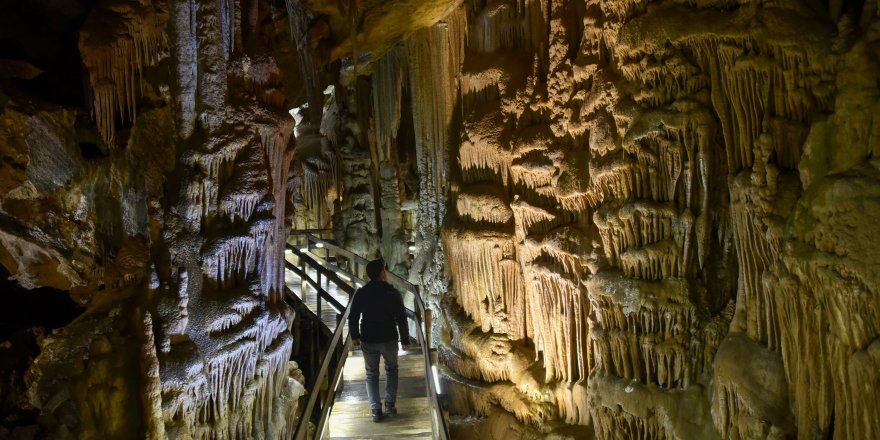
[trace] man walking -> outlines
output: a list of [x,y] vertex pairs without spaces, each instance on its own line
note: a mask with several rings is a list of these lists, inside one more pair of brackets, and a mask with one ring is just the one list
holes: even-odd
[[383,417],[382,407],[379,392],[379,361],[380,355],[384,360],[386,375],[385,405],[387,414],[392,415],[396,414],[396,398],[398,383],[398,338],[406,346],[409,342],[409,337],[405,311],[401,295],[394,287],[387,283],[387,268],[383,260],[379,259],[368,262],[366,271],[370,281],[355,293],[349,318],[349,327],[353,343],[362,347],[366,373],[366,386],[373,422],[379,422]]

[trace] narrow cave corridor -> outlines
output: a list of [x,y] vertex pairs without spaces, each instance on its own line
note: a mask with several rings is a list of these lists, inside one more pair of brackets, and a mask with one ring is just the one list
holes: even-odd
[[75,438],[234,439],[294,437],[332,333],[320,328],[321,313],[290,305],[289,236],[311,230],[347,252],[385,260],[390,272],[417,291],[433,318],[428,326],[450,439],[880,439],[880,161],[880,0],[121,0],[5,0],[0,9],[0,439]]

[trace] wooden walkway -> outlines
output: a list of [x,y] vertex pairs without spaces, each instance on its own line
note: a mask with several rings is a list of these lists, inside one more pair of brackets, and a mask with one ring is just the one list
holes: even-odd
[[[346,439],[432,439],[432,433],[428,399],[426,394],[424,359],[421,351],[400,352],[399,361],[399,377],[397,406],[398,414],[394,416],[385,415],[385,419],[378,423],[372,422],[366,391],[364,361],[360,350],[353,350],[350,355],[343,370],[343,381],[337,394],[323,438],[341,440]],[[385,381],[384,364],[380,369],[380,393],[384,397]]]
[[[355,347],[350,353],[344,366],[341,380],[328,421],[320,438],[341,439],[432,439],[431,412],[425,382],[426,374],[422,350],[399,352],[399,380],[397,405],[398,415],[386,416],[379,424],[372,421],[365,385],[364,361],[360,349]],[[316,313],[331,332],[336,331],[338,315],[343,311],[338,311],[326,300],[321,301],[318,314],[318,294],[312,285],[303,282],[294,271],[287,269],[285,273],[285,284],[311,311]],[[324,278],[320,285],[342,305],[347,305],[350,299],[346,293]],[[299,267],[298,257],[288,251],[285,256],[287,261]],[[385,377],[384,365],[381,365],[380,392],[384,397]],[[317,280],[317,272],[307,265],[306,272],[311,279]],[[310,252],[309,256],[324,263],[322,257]],[[347,323],[343,321],[344,331],[348,332]]]

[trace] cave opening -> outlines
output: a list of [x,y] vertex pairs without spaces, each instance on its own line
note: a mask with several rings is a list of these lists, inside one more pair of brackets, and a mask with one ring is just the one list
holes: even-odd
[[65,326],[82,314],[86,308],[73,300],[68,292],[50,287],[38,287],[34,289],[25,289],[11,277],[9,272],[5,267],[0,266],[0,300],[5,306],[0,309],[0,340],[8,338],[16,332],[34,327],[42,327],[47,334],[54,330]]
[[79,147],[81,152],[81,156],[85,159],[96,159],[101,158],[106,156],[106,154],[96,143],[92,142],[80,142]]
[[37,432],[36,425],[40,411],[29,404],[22,404],[21,396],[28,387],[26,374],[34,360],[41,352],[41,345],[44,337],[70,323],[84,312],[85,308],[74,301],[68,292],[49,287],[26,289],[10,277],[10,272],[0,264],[0,301],[3,305],[0,309],[0,375],[3,379],[0,383],[0,435],[5,433],[15,438],[29,438]]
[[24,76],[10,78],[10,83],[19,90],[50,103],[82,108],[86,105],[85,87],[82,62],[77,42],[80,28],[92,7],[96,2],[92,0],[65,2],[63,6],[51,1],[19,2],[9,2],[0,19],[0,58],[28,63],[35,71]]

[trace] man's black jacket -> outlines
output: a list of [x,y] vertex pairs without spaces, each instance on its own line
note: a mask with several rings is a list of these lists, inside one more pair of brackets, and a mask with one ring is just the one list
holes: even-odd
[[392,286],[385,281],[373,280],[362,287],[355,293],[349,319],[349,327],[352,339],[360,339],[364,342],[371,343],[379,343],[397,341],[399,329],[400,340],[405,344],[409,344],[409,337],[405,310],[400,293]]

